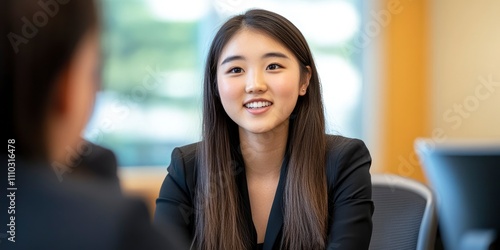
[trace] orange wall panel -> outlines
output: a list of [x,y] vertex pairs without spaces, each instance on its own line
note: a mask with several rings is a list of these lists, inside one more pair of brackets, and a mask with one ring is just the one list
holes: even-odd
[[387,7],[397,2],[401,5],[401,12],[392,16],[391,22],[386,28],[384,43],[385,58],[384,77],[386,85],[382,107],[384,116],[381,127],[385,136],[382,140],[382,171],[396,174],[424,181],[426,181],[414,151],[414,142],[415,138],[428,135],[429,116],[427,54],[427,40],[428,32],[426,20],[427,16],[427,0],[411,1],[403,1],[385,0]]

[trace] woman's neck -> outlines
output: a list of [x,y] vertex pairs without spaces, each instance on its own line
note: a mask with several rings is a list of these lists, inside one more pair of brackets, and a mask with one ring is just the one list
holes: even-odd
[[288,136],[288,122],[285,122],[269,132],[256,134],[255,133],[251,133],[240,128],[239,131],[241,152],[244,160],[246,173],[247,177],[271,178],[275,177],[279,177],[282,161],[285,153]]

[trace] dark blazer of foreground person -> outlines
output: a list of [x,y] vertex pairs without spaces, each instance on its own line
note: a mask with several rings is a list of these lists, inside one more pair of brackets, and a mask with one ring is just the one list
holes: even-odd
[[[134,198],[125,198],[121,193],[115,182],[104,178],[66,174],[60,179],[50,166],[16,159],[15,186],[18,190],[8,191],[15,195],[14,204],[2,194],[0,219],[3,229],[13,229],[13,232],[8,232],[7,237],[1,238],[0,249],[79,249],[83,250],[92,249],[108,250],[113,249],[178,249],[174,244],[166,240],[173,234],[163,234],[151,225],[150,218],[146,205],[142,200]],[[7,176],[2,175],[1,187],[4,191],[8,187]],[[4,226],[11,223],[10,216],[15,216],[15,224],[13,228]],[[15,214],[9,214],[7,209],[10,205]],[[7,157],[3,154],[1,162],[7,162]],[[80,165],[81,169],[87,167]],[[11,237],[15,242],[9,241]]]
[[[363,141],[337,136],[327,136],[327,159],[325,165],[328,188],[328,203],[329,225],[327,249],[368,249],[371,237],[372,223],[371,218],[374,208],[371,198],[371,180],[369,172],[371,157]],[[197,171],[200,167],[197,160],[197,149],[199,144],[193,144],[178,148],[173,151],[171,163],[168,169],[169,172],[160,191],[154,220],[156,224],[169,231],[179,232],[179,240],[184,243],[182,249],[189,249],[194,236],[194,211],[198,208],[193,204],[197,177]],[[286,157],[281,169],[281,175],[270,215],[263,246],[257,246],[256,234],[252,220],[247,187],[244,164],[238,150],[234,150],[233,156],[236,161],[234,176],[237,181],[242,203],[241,208],[244,212],[245,217],[241,219],[241,226],[247,228],[253,242],[254,249],[280,249],[283,223],[283,208],[282,198],[285,178],[287,173],[287,161]]]

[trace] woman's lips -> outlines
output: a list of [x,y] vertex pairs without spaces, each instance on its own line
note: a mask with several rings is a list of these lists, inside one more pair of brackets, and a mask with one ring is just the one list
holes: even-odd
[[272,106],[272,104],[268,106],[259,107],[255,108],[251,108],[245,107],[248,112],[254,115],[256,115],[264,113],[269,110]]
[[265,99],[252,99],[245,103],[244,106],[248,112],[255,115],[264,113],[265,112],[270,109],[270,108],[273,104],[273,103]]

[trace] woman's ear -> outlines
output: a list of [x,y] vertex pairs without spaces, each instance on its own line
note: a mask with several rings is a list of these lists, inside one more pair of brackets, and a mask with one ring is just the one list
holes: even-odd
[[55,84],[54,92],[52,96],[53,97],[50,109],[51,112],[55,112],[56,115],[62,115],[68,112],[70,100],[69,94],[70,94],[69,77],[69,67],[65,66],[61,71],[54,84]]
[[307,71],[304,74],[302,78],[302,82],[300,86],[299,93],[300,96],[303,96],[307,93],[307,89],[309,85],[312,74],[312,71],[310,66],[306,66]]

